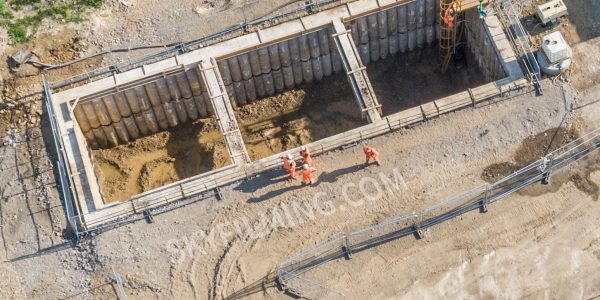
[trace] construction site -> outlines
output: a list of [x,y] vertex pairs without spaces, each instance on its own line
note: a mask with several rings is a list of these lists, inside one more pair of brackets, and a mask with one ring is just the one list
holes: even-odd
[[419,299],[524,298],[595,299],[600,297],[600,186],[600,3],[592,0],[313,0],[309,1],[257,0],[163,1],[121,0],[65,2],[8,0],[0,3],[2,51],[5,67],[1,69],[0,224],[4,260],[0,264],[0,294],[9,299]]

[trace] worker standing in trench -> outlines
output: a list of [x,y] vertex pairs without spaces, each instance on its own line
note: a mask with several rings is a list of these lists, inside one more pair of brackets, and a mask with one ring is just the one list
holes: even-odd
[[280,158],[283,160],[283,167],[286,171],[290,173],[290,180],[295,180],[296,174],[296,163],[294,159],[292,154],[289,154],[286,156]]
[[379,158],[379,152],[372,146],[367,145],[363,147],[363,151],[364,151],[366,157],[366,161],[365,164],[369,164],[370,159],[372,158],[378,166],[382,166],[381,165]]

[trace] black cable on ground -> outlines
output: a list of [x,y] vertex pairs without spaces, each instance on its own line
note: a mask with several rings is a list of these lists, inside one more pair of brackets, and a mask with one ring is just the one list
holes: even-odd
[[153,49],[160,48],[172,48],[176,46],[182,45],[182,43],[170,43],[172,44],[162,45],[138,46],[137,47],[121,48],[113,49],[100,52],[69,61],[61,64],[55,65],[46,64],[41,62],[30,60],[26,62],[34,66],[43,68],[45,70],[50,70],[62,68],[85,60],[104,55],[112,53],[127,52],[139,50]]
[[[45,70],[52,70],[61,68],[92,58],[112,53],[127,52],[139,50],[143,50],[161,48],[173,48],[178,46],[182,48],[188,45],[203,41],[208,37],[185,42],[180,42],[163,45],[137,46],[137,47],[120,48],[108,50],[86,56],[57,65],[52,65],[36,61],[29,60],[28,63],[36,67],[39,67]],[[247,27],[249,24],[260,23],[267,21],[266,16],[291,4],[295,3],[295,1],[289,1],[271,10],[259,18],[249,22],[243,21],[242,27]],[[228,28],[216,34],[228,33],[232,31],[232,29],[237,29],[241,25],[238,25]],[[209,38],[215,35],[210,35]]]

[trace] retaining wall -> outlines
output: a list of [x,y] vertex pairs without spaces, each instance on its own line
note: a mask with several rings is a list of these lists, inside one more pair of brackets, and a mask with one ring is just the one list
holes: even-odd
[[[501,59],[495,49],[496,49],[494,42],[489,30],[488,26],[486,26],[486,19],[480,19],[477,11],[472,10],[465,13],[467,46],[470,57],[476,62],[486,81],[496,80],[507,76],[507,72],[504,70]],[[496,17],[488,17],[492,19]]]
[[[204,84],[196,67],[188,65],[187,69],[150,79],[145,83],[77,103],[73,111],[78,124],[91,148],[105,148],[127,143],[137,138],[153,134],[189,121],[210,116],[214,113]],[[332,36],[334,32],[331,25],[296,34],[291,38],[218,60],[219,70],[232,105],[238,106],[291,89],[299,85],[322,79],[343,70],[339,53]],[[406,52],[434,45],[436,40],[436,20],[438,3],[434,0],[419,0],[348,20],[345,24],[351,32],[364,64]]]

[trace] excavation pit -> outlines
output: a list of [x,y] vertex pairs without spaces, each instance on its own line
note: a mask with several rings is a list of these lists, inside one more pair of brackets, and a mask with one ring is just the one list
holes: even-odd
[[438,49],[428,48],[405,55],[399,55],[372,63],[366,67],[372,82],[374,90],[382,107],[383,115],[389,115],[425,104],[435,100],[443,98],[487,83],[477,65],[470,61],[461,69],[452,68],[445,73],[440,72],[439,53]]
[[107,149],[92,150],[92,154],[95,159],[95,170],[102,192],[104,203],[126,201],[138,194],[190,177],[224,167],[231,164],[230,158],[225,145],[223,136],[219,131],[214,118],[208,118],[194,121],[178,127],[146,137],[141,138],[127,144]]
[[148,210],[209,194],[218,194],[219,187],[280,166],[280,155],[297,154],[299,145],[308,145],[316,154],[359,143],[363,140],[411,125],[491,98],[522,85],[520,68],[498,20],[493,17],[479,19],[473,9],[476,0],[464,5],[466,12],[459,44],[464,44],[466,63],[463,68],[450,67],[447,73],[440,72],[440,39],[437,2],[427,0],[384,3],[360,0],[213,44],[144,65],[56,93],[46,84],[47,99],[62,168],[60,174],[66,197],[70,199],[73,227],[87,229],[100,227]]
[[239,108],[236,111],[243,137],[250,157],[253,161],[305,145],[366,124],[357,107],[345,76],[334,76],[322,81],[304,85],[271,97],[265,98]]

